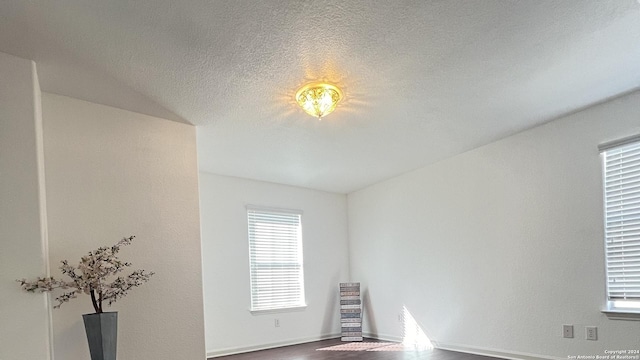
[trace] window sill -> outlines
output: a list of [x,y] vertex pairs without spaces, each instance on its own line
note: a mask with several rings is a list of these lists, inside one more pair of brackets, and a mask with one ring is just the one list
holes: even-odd
[[252,315],[261,315],[266,314],[281,313],[292,312],[303,311],[306,309],[307,305],[303,305],[301,306],[282,308],[273,309],[257,310],[249,310]]
[[611,309],[609,310],[602,310],[602,314],[603,313],[611,320],[621,320],[636,321],[640,321],[640,312],[628,310],[615,310]]

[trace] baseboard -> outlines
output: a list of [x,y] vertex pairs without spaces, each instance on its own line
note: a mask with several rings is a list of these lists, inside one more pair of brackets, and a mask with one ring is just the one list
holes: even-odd
[[363,337],[368,338],[372,338],[377,340],[393,342],[402,342],[402,337],[387,334],[369,333],[363,333]]
[[[566,360],[566,358],[549,356],[519,352],[508,351],[496,349],[477,347],[457,344],[432,341],[433,347],[437,349],[453,351],[478,355],[487,356],[511,360]],[[403,342],[401,337],[385,334],[363,333],[363,336],[383,341],[398,342]]]
[[[519,352],[508,351],[504,350],[471,346],[457,344],[432,341],[434,348],[478,355],[487,356],[511,360],[566,360],[566,358]],[[280,342],[256,345],[244,347],[229,348],[212,351],[207,351],[207,358],[213,358],[275,348],[286,346],[295,345],[340,337],[340,333],[327,334],[315,337],[292,339]],[[370,338],[382,341],[397,342],[402,342],[402,338],[397,336],[386,334],[363,333],[363,337]]]
[[545,356],[543,355],[508,351],[496,349],[477,347],[432,341],[433,346],[438,349],[447,350],[466,353],[487,356],[513,360],[566,360],[566,358],[560,357]]
[[211,351],[207,351],[206,358],[214,358],[224,356],[256,351],[294,345],[340,337],[341,333],[336,333],[332,334],[327,334],[314,337],[292,339],[280,342],[241,347],[229,348]]

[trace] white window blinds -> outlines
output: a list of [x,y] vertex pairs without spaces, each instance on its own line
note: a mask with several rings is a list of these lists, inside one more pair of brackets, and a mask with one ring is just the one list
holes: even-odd
[[605,235],[607,283],[607,293],[609,301],[640,301],[640,139],[633,142],[609,148],[602,151],[604,175],[605,227]]
[[303,275],[301,213],[292,211],[278,210],[267,210],[255,208],[247,208],[250,255],[251,294],[251,311],[269,310],[305,306]]

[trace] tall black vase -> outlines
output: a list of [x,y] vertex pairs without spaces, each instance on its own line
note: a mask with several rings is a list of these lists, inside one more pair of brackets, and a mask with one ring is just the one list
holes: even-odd
[[91,358],[91,360],[116,360],[117,348],[117,312],[104,312],[106,313],[84,314],[83,317]]

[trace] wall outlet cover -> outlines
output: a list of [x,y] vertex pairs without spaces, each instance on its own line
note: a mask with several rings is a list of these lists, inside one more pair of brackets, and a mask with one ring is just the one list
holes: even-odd
[[563,325],[563,338],[573,338],[574,336],[574,329],[573,325]]
[[593,326],[588,326],[586,327],[585,328],[585,334],[586,340],[597,340],[597,327]]

